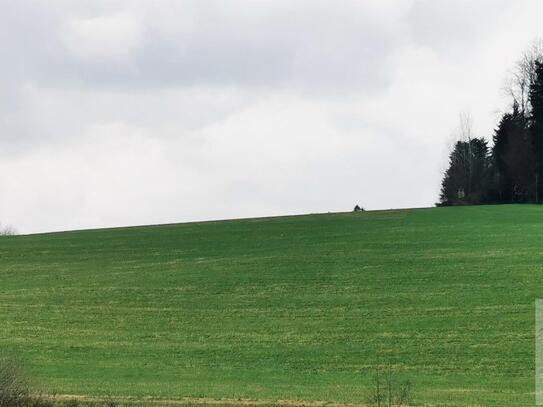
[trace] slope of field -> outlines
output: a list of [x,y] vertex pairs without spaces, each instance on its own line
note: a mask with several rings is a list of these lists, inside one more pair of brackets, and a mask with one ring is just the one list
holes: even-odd
[[543,206],[508,205],[333,214],[73,232],[0,238],[0,349],[22,356],[45,390],[55,394],[109,395],[176,399],[184,397],[273,400],[322,400],[363,403],[371,391],[375,364],[391,365],[397,377],[412,380],[416,404],[448,405],[521,406],[533,405],[534,377],[534,299],[543,296]]

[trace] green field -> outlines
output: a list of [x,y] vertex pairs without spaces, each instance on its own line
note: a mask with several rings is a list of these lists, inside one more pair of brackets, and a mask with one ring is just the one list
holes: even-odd
[[503,205],[330,214],[71,232],[0,238],[0,349],[21,356],[43,389],[55,394],[104,395],[177,399],[182,397],[268,400],[323,400],[364,404],[371,390],[375,364],[390,365],[398,378],[412,380],[416,405],[485,406],[528,406],[534,404],[534,300],[543,296],[543,205]]

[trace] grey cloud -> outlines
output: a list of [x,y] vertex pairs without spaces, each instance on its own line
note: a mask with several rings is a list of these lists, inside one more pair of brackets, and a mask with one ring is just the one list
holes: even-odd
[[[387,85],[390,79],[383,63],[399,39],[399,35],[364,13],[364,8],[356,7],[350,2],[316,2],[282,3],[266,14],[244,15],[242,8],[236,12],[226,11],[224,7],[196,7],[191,1],[178,3],[176,7],[168,2],[163,2],[165,13],[171,6],[174,13],[190,13],[195,25],[186,29],[163,30],[159,19],[142,11],[136,18],[142,32],[141,42],[121,61],[105,57],[81,59],[67,48],[62,36],[67,36],[66,27],[75,22],[107,17],[107,13],[90,12],[86,2],[69,3],[57,2],[49,9],[39,2],[11,3],[3,17],[5,36],[1,44],[9,47],[8,56],[13,66],[9,74],[49,83],[128,88],[183,86],[196,84],[296,89],[314,93],[354,90],[373,91]],[[107,11],[113,16],[131,8],[127,6]]]
[[443,0],[439,1],[431,0],[417,0],[406,16],[406,22],[409,26],[413,39],[416,43],[430,47],[440,54],[446,57],[457,58],[461,55],[469,58],[469,53],[473,48],[475,42],[485,40],[485,33],[492,33],[491,28],[498,16],[505,11],[512,2],[505,0]]
[[[0,143],[0,154],[10,154],[33,145],[77,136],[87,121],[97,119],[92,113],[101,110],[98,106],[109,106],[109,110],[99,114],[101,119],[140,121],[150,104],[154,105],[153,118],[173,109],[157,100],[161,97],[145,97],[150,93],[175,89],[214,88],[238,88],[242,92],[267,92],[281,90],[299,92],[320,97],[344,97],[349,93],[374,93],[387,86],[392,78],[385,61],[399,39],[398,33],[387,28],[383,21],[365,14],[365,9],[352,2],[279,2],[264,12],[257,9],[231,11],[223,2],[207,2],[204,7],[199,0],[172,3],[157,1],[151,13],[147,2],[86,2],[55,1],[47,3],[29,0],[24,2],[2,2],[0,45],[6,62],[0,68],[0,122],[4,131]],[[114,18],[118,15],[133,19],[141,33],[132,50],[114,49],[107,55],[86,55],[85,41],[68,43],[71,25],[103,18]],[[213,112],[203,114],[204,108],[199,109],[195,106],[180,105],[176,116],[189,124],[214,120]],[[162,20],[171,14],[188,18],[187,28],[173,21],[165,28]],[[94,44],[99,49],[108,47],[107,40]],[[57,110],[44,104],[61,103]],[[124,51],[128,54],[122,58],[115,58],[116,54]],[[40,89],[41,93],[29,93],[28,89]],[[176,98],[165,98],[172,103],[177,103]],[[32,122],[25,118],[33,113]]]
[[202,28],[173,40],[162,38],[152,30],[147,33],[145,43],[137,57],[138,74],[134,75],[136,82],[139,75],[168,83],[199,83],[234,84],[244,86],[285,87],[304,90],[329,91],[335,88],[373,90],[386,84],[388,79],[381,65],[393,45],[394,39],[384,28],[351,11],[333,7],[327,7],[317,11],[311,9],[305,14],[288,10],[251,22],[226,21],[221,24],[202,23]]

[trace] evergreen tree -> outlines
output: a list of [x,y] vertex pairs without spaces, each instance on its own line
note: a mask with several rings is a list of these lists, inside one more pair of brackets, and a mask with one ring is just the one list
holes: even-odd
[[533,149],[526,119],[515,102],[513,106],[513,112],[504,114],[493,136],[492,158],[494,181],[494,201],[501,202],[526,202],[534,199],[533,176],[535,169]]
[[539,201],[541,196],[541,190],[540,186],[543,173],[543,63],[540,61],[535,61],[535,74],[534,79],[530,86],[529,98],[532,110],[531,113],[531,134],[533,143],[535,159],[535,172],[534,181],[536,193],[536,201]]
[[510,133],[510,130],[513,126],[514,121],[512,113],[505,113],[502,117],[498,126],[494,133],[493,138],[492,158],[494,174],[496,183],[496,194],[499,201],[504,202],[511,202],[511,197],[512,187],[507,166],[507,162],[505,157]]

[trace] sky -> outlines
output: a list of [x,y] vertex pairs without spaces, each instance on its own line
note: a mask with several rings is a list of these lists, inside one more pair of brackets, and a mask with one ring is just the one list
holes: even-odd
[[0,218],[0,222],[24,233],[246,217],[348,211],[358,204],[369,210],[431,206],[438,201],[441,178],[462,112],[471,114],[475,136],[490,138],[500,115],[508,105],[503,89],[508,73],[525,48],[542,33],[543,2],[536,0],[356,0],[261,0],[109,0],[0,1]]

